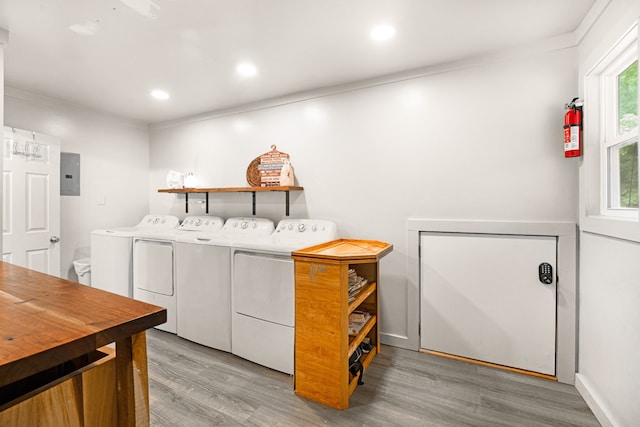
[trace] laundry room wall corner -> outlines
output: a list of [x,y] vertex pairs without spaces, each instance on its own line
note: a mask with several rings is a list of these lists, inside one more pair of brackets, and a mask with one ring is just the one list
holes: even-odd
[[60,151],[78,153],[82,157],[80,196],[61,196],[60,203],[61,223],[61,277],[77,280],[72,261],[90,256],[90,233],[92,229],[137,224],[149,210],[148,181],[148,160],[149,156],[148,129],[146,125],[88,109],[68,102],[46,97],[6,86],[4,95],[5,125],[53,136],[60,138]]

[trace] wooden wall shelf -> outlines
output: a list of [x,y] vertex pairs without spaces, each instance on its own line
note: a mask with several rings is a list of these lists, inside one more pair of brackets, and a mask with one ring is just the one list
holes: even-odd
[[188,213],[188,197],[189,193],[198,193],[205,194],[206,205],[205,212],[209,214],[209,193],[227,193],[248,192],[252,193],[252,214],[256,215],[256,192],[285,192],[285,215],[289,216],[290,195],[289,195],[290,191],[303,191],[303,187],[297,186],[269,186],[267,187],[233,187],[211,188],[190,188],[168,189],[159,189],[158,193],[176,193],[185,194],[185,212]]

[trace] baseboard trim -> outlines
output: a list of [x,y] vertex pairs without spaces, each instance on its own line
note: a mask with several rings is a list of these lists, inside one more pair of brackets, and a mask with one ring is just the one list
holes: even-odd
[[412,346],[408,337],[391,334],[384,333],[380,332],[380,338],[381,344],[388,345],[395,347],[416,351],[418,349]]
[[603,427],[619,427],[619,424],[615,422],[613,417],[605,407],[601,404],[601,400],[590,385],[588,380],[582,374],[578,373],[575,376],[575,387],[602,426]]
[[485,366],[508,371],[539,378],[555,381],[558,379],[555,376],[522,369],[510,367],[506,366],[483,361],[450,354],[441,352],[423,349],[419,349],[421,353],[429,354],[454,360],[461,361],[478,365]]

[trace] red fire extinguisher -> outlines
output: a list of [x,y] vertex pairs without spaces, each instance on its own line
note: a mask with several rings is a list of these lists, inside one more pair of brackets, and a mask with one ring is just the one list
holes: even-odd
[[581,155],[582,147],[582,137],[581,133],[582,121],[582,102],[576,102],[580,98],[574,98],[570,103],[565,105],[566,111],[564,118],[564,154],[565,158],[578,157]]

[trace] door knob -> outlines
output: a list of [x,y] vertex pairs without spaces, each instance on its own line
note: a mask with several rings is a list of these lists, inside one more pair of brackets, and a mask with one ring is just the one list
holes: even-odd
[[51,236],[50,238],[50,242],[52,243],[56,243],[60,241],[60,238],[57,236]]

